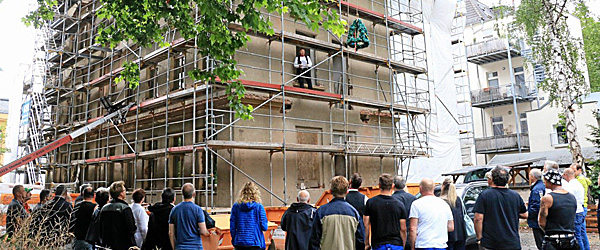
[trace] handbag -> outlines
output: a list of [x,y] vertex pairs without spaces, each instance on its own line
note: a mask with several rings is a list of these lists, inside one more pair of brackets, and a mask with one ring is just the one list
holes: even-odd
[[215,228],[216,226],[216,224],[213,218],[211,218],[209,214],[205,211],[207,210],[202,209],[204,214],[206,226],[207,229]]
[[467,237],[470,237],[475,236],[476,232],[475,231],[474,224],[472,220],[469,216],[466,211],[465,206],[461,198],[461,202],[463,213],[463,219],[465,223],[465,226]]

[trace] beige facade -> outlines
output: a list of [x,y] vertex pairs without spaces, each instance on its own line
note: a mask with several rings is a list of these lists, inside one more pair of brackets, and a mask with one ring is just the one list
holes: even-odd
[[[243,102],[255,106],[254,120],[237,121],[227,102],[224,83],[194,82],[186,73],[193,69],[210,70],[214,60],[194,52],[194,40],[185,40],[176,32],[168,34],[169,48],[140,48],[133,44],[121,44],[113,53],[92,41],[99,23],[89,12],[98,6],[98,0],[86,4],[70,3],[64,7],[65,12],[86,22],[70,23],[61,18],[52,23],[50,31],[67,52],[61,55],[48,51],[50,72],[45,83],[45,100],[51,108],[53,131],[44,134],[44,141],[50,142],[106,114],[99,98],[110,96],[113,102],[123,99],[135,104],[124,121],[115,126],[107,124],[78,138],[49,156],[47,183],[91,183],[97,186],[106,186],[117,180],[124,180],[128,189],[143,188],[152,195],[147,198],[154,203],[163,187],[179,188],[183,182],[193,182],[200,191],[199,203],[210,206],[229,206],[244,183],[252,180],[262,185],[263,200],[267,206],[293,202],[298,189],[308,189],[315,198],[328,188],[329,180],[335,175],[350,175],[355,172],[361,173],[367,186],[376,185],[377,176],[384,172],[396,173],[402,161],[428,155],[426,130],[413,124],[426,118],[429,109],[427,72],[422,44],[422,18],[420,11],[396,1],[386,9],[382,1],[357,0],[330,7],[342,10],[348,23],[360,17],[369,31],[371,46],[362,50],[342,49],[334,36],[325,30],[313,31],[286,15],[282,24],[278,14],[268,14],[275,27],[275,35],[253,35],[247,47],[239,49],[234,57],[245,74],[240,78],[247,91]],[[316,66],[311,71],[315,91],[295,87],[293,62],[299,48],[304,48]],[[125,60],[141,62],[141,80],[136,90],[123,89],[125,84],[113,82]],[[69,57],[75,51],[88,57]],[[285,42],[281,42],[282,29]]]

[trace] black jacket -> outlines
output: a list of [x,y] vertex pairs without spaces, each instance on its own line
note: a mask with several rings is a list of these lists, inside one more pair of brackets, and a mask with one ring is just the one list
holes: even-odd
[[99,218],[100,226],[100,238],[103,245],[105,245],[114,250],[127,250],[131,247],[136,245],[134,235],[136,228],[132,211],[128,204],[124,201],[119,199],[113,199],[109,203],[102,207]]
[[73,210],[73,215],[71,218],[72,222],[71,230],[74,234],[77,240],[85,240],[88,229],[90,224],[92,220],[92,216],[96,206],[97,205],[89,201],[83,201],[76,204]]
[[151,212],[148,224],[148,230],[145,241],[141,249],[155,250],[153,249],[172,250],[170,242],[168,233],[169,227],[169,219],[170,213],[174,206],[169,203],[165,203],[167,204],[161,202],[147,208]]
[[303,203],[293,203],[285,212],[281,219],[281,224],[282,230],[287,232],[285,248],[287,250],[307,250],[312,230],[313,219],[315,218],[316,207],[315,208],[309,204]]
[[67,202],[64,197],[58,197],[53,198],[54,199],[44,206],[46,212],[48,213],[44,215],[47,216],[43,223],[44,225],[44,231],[48,234],[47,237],[54,238],[67,235],[65,234],[70,231],[70,225],[71,217],[73,209],[71,203]]

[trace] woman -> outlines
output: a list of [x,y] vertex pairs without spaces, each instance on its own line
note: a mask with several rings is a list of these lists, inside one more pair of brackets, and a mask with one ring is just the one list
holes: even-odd
[[236,250],[251,250],[266,249],[263,231],[267,231],[268,223],[265,210],[261,202],[260,193],[257,186],[251,182],[247,182],[240,192],[238,200],[232,207],[230,221],[230,231],[232,239],[232,244]]
[[449,204],[453,215],[454,220],[454,231],[448,233],[448,240],[447,244],[448,246],[447,250],[465,250],[466,230],[466,226],[464,220],[463,205],[461,200],[456,194],[456,189],[451,179],[445,179],[442,185],[440,196],[443,199]]

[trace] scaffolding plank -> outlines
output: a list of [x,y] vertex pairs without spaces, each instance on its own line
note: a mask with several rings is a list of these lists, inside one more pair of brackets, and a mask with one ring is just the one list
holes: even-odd
[[[274,150],[276,151],[283,150],[284,147],[282,143],[262,142],[252,142],[236,141],[214,140],[210,140],[205,143],[210,147],[216,149],[241,149],[264,150]],[[312,152],[342,153],[344,149],[342,146],[334,145],[321,145],[303,144],[285,143],[285,149],[289,151]]]
[[[368,20],[374,23],[386,25],[385,24],[386,17],[385,14],[381,13],[350,3],[346,1],[341,1],[335,4],[340,4],[342,12],[349,14],[353,14],[360,18]],[[388,23],[388,27],[397,31],[408,34],[413,35],[418,35],[423,33],[422,29],[415,26],[399,20],[388,16],[387,19]]]
[[[392,105],[390,102],[385,102],[376,100],[368,99],[353,97],[347,97],[346,99],[349,104],[354,105],[378,109],[392,109]],[[411,106],[409,106],[402,104],[393,104],[393,110],[396,112],[407,113],[416,115],[420,114],[424,114],[428,113],[428,109]]]

